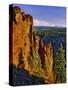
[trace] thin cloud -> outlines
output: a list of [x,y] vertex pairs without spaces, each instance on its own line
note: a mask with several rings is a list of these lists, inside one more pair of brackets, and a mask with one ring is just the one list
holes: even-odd
[[47,21],[43,20],[34,19],[33,22],[35,27],[36,26],[50,26],[50,25]]
[[63,20],[59,19],[61,20],[52,21],[54,22],[49,22],[45,20],[35,19],[33,19],[34,26],[45,26],[56,27],[56,26],[59,27],[65,27],[66,25],[65,20],[61,19]]

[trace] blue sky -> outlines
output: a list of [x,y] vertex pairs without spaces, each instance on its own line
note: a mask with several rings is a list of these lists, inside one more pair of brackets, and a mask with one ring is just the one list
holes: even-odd
[[66,27],[66,8],[65,7],[61,7],[47,6],[41,6],[37,5],[39,6],[33,5],[27,5],[17,4],[13,5],[15,6],[19,6],[21,9],[23,11],[27,14],[29,14],[33,16],[34,25],[37,26],[55,26]]

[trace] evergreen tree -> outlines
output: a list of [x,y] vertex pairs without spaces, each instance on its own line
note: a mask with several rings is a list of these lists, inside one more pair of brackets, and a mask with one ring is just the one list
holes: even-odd
[[65,55],[65,51],[61,42],[60,47],[61,48],[59,48],[57,53],[56,53],[54,67],[56,75],[56,82],[59,83],[57,82],[61,83],[65,83],[66,81],[66,64]]
[[39,55],[37,51],[33,51],[32,62],[32,67],[34,68],[35,72],[35,76],[40,77],[41,78],[45,76],[45,73],[43,69],[42,70],[41,60]]

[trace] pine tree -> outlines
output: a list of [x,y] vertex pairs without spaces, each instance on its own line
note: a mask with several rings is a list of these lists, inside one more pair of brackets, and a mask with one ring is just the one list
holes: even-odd
[[45,73],[43,69],[42,70],[41,60],[39,55],[38,52],[34,51],[33,50],[32,62],[32,67],[34,68],[35,72],[35,76],[37,76],[41,78],[45,76]]
[[54,66],[56,75],[56,82],[59,83],[57,82],[61,83],[65,83],[66,81],[66,64],[65,55],[65,51],[61,42],[60,47],[61,48],[59,48],[57,53],[56,54]]

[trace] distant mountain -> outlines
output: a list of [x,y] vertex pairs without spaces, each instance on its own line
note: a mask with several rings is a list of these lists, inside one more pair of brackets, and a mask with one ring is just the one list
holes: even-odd
[[57,29],[62,30],[60,29],[65,30],[66,30],[66,27],[57,27],[56,25],[56,27],[44,26],[34,26],[34,29],[35,27],[38,31],[38,29],[41,30],[39,29],[48,30],[52,30],[55,29],[53,30]]

